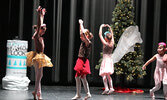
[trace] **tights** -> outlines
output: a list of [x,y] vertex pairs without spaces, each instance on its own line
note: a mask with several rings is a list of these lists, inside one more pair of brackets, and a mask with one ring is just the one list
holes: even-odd
[[[102,76],[105,89],[105,91],[108,91],[110,87],[111,90],[112,89],[113,89],[112,81],[112,77],[111,79],[110,74],[104,74],[106,75]],[[109,88],[108,87],[107,80],[108,78]]]
[[[81,89],[81,82],[82,81],[84,88],[85,91],[87,95],[90,95],[90,92],[88,83],[86,77],[86,75],[84,75],[81,77],[82,76],[75,77],[76,81],[76,88],[77,94],[75,95],[80,96],[82,95],[80,95]],[[79,80],[81,79],[81,81]]]
[[163,89],[164,95],[166,98],[167,100],[167,84],[163,84]]
[[150,90],[153,94],[156,90],[157,92],[161,87],[161,83],[158,84],[154,86],[156,87],[154,87]]
[[37,94],[40,94],[41,96],[41,80],[43,76],[43,67],[39,68],[38,65],[38,63],[36,62],[34,62],[35,70],[35,91],[33,91]]

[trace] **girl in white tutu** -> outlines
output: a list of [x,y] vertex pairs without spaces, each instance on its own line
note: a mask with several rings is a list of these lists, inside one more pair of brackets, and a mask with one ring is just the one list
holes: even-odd
[[[113,32],[111,28],[108,24],[102,24],[100,27],[99,32],[99,36],[101,41],[103,45],[103,60],[101,64],[99,75],[103,78],[103,81],[105,89],[102,93],[103,94],[111,94],[114,90],[112,82],[112,79],[110,75],[112,75],[114,72],[114,65],[112,57],[112,53],[114,46],[114,41]],[[103,38],[102,32],[102,28],[105,28],[103,27],[108,27],[109,29],[109,31],[107,31],[104,33],[104,37]],[[107,80],[108,79],[109,86],[108,88]]]

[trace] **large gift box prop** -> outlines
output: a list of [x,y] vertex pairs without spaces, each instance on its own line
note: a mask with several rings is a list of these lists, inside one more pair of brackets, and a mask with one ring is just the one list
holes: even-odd
[[27,41],[17,40],[7,40],[7,58],[6,71],[6,75],[2,80],[2,87],[3,89],[14,90],[28,90],[28,86],[30,81],[26,75],[27,71],[26,60],[26,56],[25,54],[27,53],[28,43]]

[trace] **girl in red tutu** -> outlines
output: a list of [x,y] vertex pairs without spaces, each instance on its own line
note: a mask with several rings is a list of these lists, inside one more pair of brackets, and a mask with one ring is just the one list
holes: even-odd
[[150,96],[153,98],[155,98],[154,92],[159,90],[161,87],[161,82],[163,82],[163,87],[165,99],[167,100],[167,65],[163,62],[163,58],[165,54],[166,48],[166,44],[164,42],[160,42],[158,45],[158,50],[157,48],[158,54],[156,54],[149,60],[143,65],[142,69],[145,70],[147,65],[156,60],[156,67],[154,73],[154,74],[155,88],[154,86],[151,90],[150,88]]
[[44,54],[44,41],[42,37],[43,33],[44,35],[46,31],[46,24],[43,24],[44,16],[46,11],[44,7],[43,9],[39,6],[37,10],[38,16],[38,20],[37,25],[34,25],[35,32],[33,36],[32,35],[32,39],[34,39],[35,43],[35,51],[31,51],[26,54],[27,56],[27,66],[32,66],[32,64],[35,68],[35,89],[32,93],[32,96],[33,94],[35,100],[36,100],[36,95],[38,98],[38,100],[41,100],[42,99],[41,92],[41,81],[43,74],[43,67],[51,67],[53,66],[50,60],[52,60]]
[[[114,90],[112,82],[112,79],[110,75],[112,75],[114,72],[114,65],[112,57],[112,53],[114,46],[114,40],[113,33],[111,27],[107,24],[102,24],[100,27],[99,32],[99,36],[101,41],[103,45],[103,58],[100,69],[99,74],[103,79],[103,81],[105,89],[102,93],[103,94],[111,94]],[[103,27],[108,27],[109,29],[109,31],[106,31],[104,34],[105,38],[103,38],[102,33],[102,28],[105,28]],[[108,89],[107,79],[108,79],[109,87]]]
[[82,42],[81,43],[78,55],[78,60],[77,58],[76,64],[74,68],[74,69],[76,72],[75,78],[76,82],[76,95],[72,98],[71,99],[75,100],[81,98],[80,92],[81,90],[81,79],[86,93],[86,97],[84,98],[85,100],[91,97],[90,90],[89,92],[89,87],[86,77],[87,74],[91,74],[90,69],[90,67],[88,57],[91,51],[92,44],[90,40],[91,39],[93,38],[93,34],[89,32],[89,30],[88,29],[84,29],[83,25],[83,21],[80,19],[79,18],[80,30],[80,38]]

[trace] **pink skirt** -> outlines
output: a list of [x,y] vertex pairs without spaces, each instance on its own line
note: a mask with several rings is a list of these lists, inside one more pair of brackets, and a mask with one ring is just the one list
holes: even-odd
[[75,78],[76,77],[81,76],[82,77],[84,75],[91,74],[90,69],[89,60],[86,58],[81,58],[79,57],[76,62],[76,64],[74,68],[74,69],[76,72]]
[[114,73],[114,66],[113,61],[111,57],[112,56],[104,55],[103,54],[103,59],[101,65],[99,73],[100,76],[103,76],[107,74],[111,74],[110,75]]

